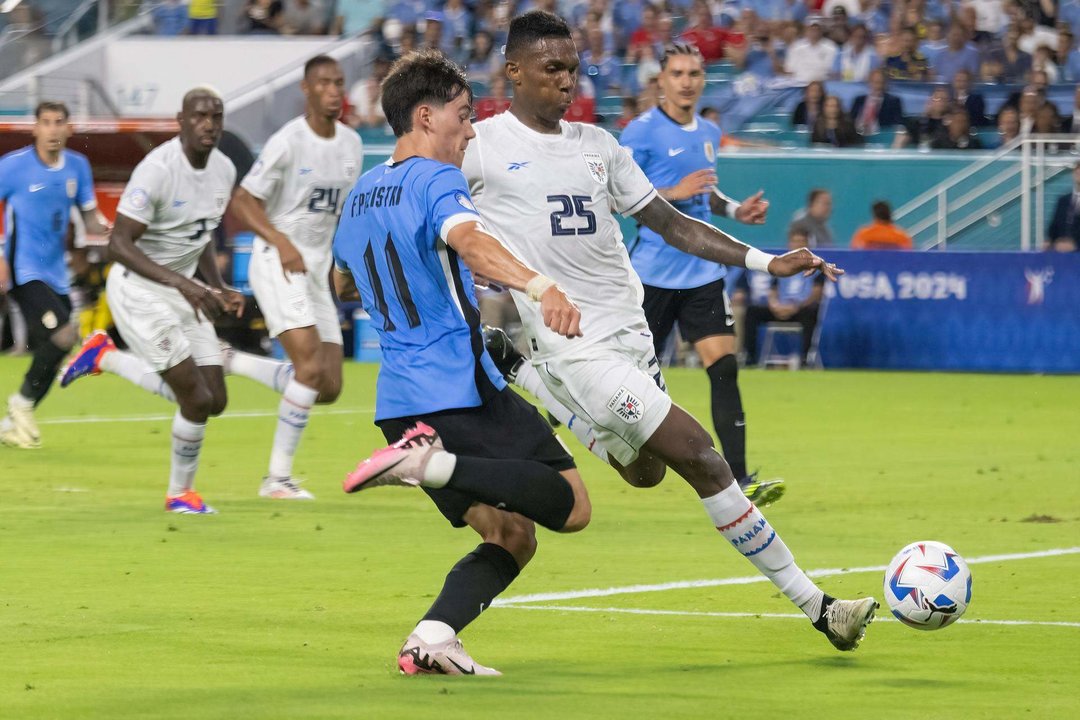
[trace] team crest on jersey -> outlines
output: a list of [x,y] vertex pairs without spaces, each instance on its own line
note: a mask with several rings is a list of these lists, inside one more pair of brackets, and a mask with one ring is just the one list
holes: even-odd
[[149,205],[149,195],[143,188],[135,188],[128,194],[128,200],[133,208],[137,210],[143,210]]
[[77,189],[77,180],[74,178],[68,178],[66,182],[66,187],[67,195],[69,199],[73,199],[76,197]]
[[716,156],[714,147],[712,143],[708,141],[704,143],[704,150],[706,158],[710,162],[715,162]]
[[582,155],[589,171],[595,181],[601,184],[606,184],[607,178],[607,170],[601,154],[597,152],[583,152]]
[[619,390],[613,395],[607,406],[614,414],[628,424],[635,424],[642,419],[644,407],[642,402],[624,386],[620,386]]
[[456,201],[463,207],[473,212],[477,212],[475,207],[467,195],[458,191],[455,195]]

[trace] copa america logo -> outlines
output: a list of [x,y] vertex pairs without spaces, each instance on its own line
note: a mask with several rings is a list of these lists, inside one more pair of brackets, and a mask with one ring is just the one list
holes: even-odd
[[1047,267],[1040,270],[1033,270],[1027,267],[1024,272],[1027,285],[1027,305],[1041,305],[1045,301],[1046,287],[1052,283],[1055,270],[1051,267]]

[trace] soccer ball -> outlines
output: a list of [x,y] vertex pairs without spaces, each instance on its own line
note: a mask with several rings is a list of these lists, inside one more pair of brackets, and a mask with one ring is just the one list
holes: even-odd
[[944,628],[959,619],[966,610],[971,598],[971,574],[965,561],[950,546],[934,541],[919,541],[905,547],[891,560],[884,578],[884,594],[893,615],[905,625],[921,630],[934,630]]

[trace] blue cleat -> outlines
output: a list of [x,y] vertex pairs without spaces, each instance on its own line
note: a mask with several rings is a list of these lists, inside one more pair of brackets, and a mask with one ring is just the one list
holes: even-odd
[[60,384],[63,389],[77,379],[87,375],[97,375],[101,373],[100,364],[103,357],[109,352],[116,350],[116,346],[106,332],[96,331],[89,336],[74,357],[61,373]]
[[206,504],[198,493],[192,490],[188,490],[178,495],[167,496],[166,501],[165,508],[167,512],[182,514],[215,514],[216,510]]

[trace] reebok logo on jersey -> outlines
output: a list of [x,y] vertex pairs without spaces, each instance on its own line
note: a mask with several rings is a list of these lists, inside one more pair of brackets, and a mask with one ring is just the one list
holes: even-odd
[[642,419],[644,407],[640,399],[635,396],[624,386],[620,386],[619,390],[612,397],[607,406],[614,414],[628,424],[635,424]]
[[29,192],[33,193],[42,190],[47,186],[44,184],[34,184],[29,186]]
[[685,148],[668,148],[668,157],[674,157],[684,152]]
[[314,171],[313,170],[312,168],[303,168],[303,167],[299,169],[299,174],[302,176],[309,174]]
[[508,166],[508,171],[514,171],[527,168],[531,161],[523,161],[521,162],[510,162]]
[[172,204],[173,209],[174,208],[179,208],[186,204],[187,201],[179,200],[174,200]]

